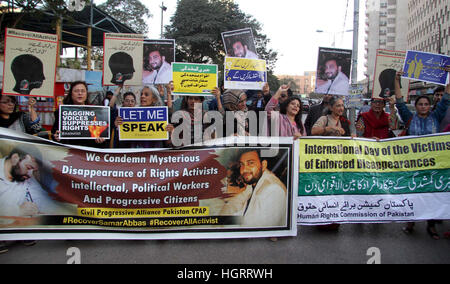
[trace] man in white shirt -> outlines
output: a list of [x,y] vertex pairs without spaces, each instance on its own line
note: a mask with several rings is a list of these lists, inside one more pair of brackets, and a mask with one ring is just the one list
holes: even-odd
[[172,81],[172,66],[166,60],[165,56],[162,56],[160,52],[157,50],[149,53],[149,65],[152,70],[144,72],[143,79],[143,84],[149,84],[153,85],[158,84],[169,84],[170,81]]
[[287,225],[287,190],[285,186],[272,172],[267,169],[267,161],[262,159],[258,151],[256,150],[242,153],[239,160],[240,168],[240,173],[243,180],[247,187],[243,192],[232,198],[227,202],[222,211],[222,214],[227,215],[242,216],[240,225],[248,227],[278,227]]
[[23,216],[50,215],[63,215],[73,213],[71,207],[66,204],[61,203],[54,200],[49,196],[48,192],[43,189],[39,182],[35,179],[34,174],[39,171],[41,166],[40,155],[37,149],[27,148],[31,154],[25,153],[19,149],[12,150],[9,156],[0,160],[0,216],[17,217]]
[[327,80],[321,83],[318,82],[316,89],[316,93],[324,94],[341,95],[349,95],[349,79],[342,71],[342,66],[339,65],[337,59],[328,59],[325,63],[325,68],[324,72],[326,76]]
[[33,177],[33,172],[39,169],[39,165],[35,158],[29,155],[23,155],[14,150],[8,157],[0,160],[0,216],[12,216],[16,217],[21,216],[28,216],[37,215],[39,211],[38,206],[33,201],[30,191],[31,183],[29,182]]
[[233,45],[233,52],[235,57],[237,57],[249,59],[259,59],[259,58],[257,54],[248,49],[248,46],[244,44],[240,41],[236,41]]

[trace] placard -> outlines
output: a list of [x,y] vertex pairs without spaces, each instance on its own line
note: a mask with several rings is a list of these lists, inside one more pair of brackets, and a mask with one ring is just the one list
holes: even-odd
[[326,48],[320,47],[319,50],[316,87],[315,92],[319,94],[341,95],[346,96],[349,94],[349,89],[350,83],[349,79],[351,74],[351,70],[352,50],[339,49],[333,48]]
[[93,140],[100,138],[110,139],[110,108],[102,106],[82,106],[60,105],[59,110],[59,121],[60,139],[80,139]]
[[169,39],[164,39],[152,40],[146,39],[144,42],[143,69],[143,84],[146,85],[165,84],[169,84],[172,80],[172,69],[171,65],[175,60],[175,40]]
[[224,66],[225,70],[225,76],[224,89],[234,89],[257,90],[262,90],[262,89],[267,81],[267,69],[265,60],[251,59],[238,58],[226,57]]
[[21,96],[46,97],[53,98],[55,81],[58,47],[58,39],[57,35],[7,28],[5,40],[5,61],[3,73],[3,94],[8,95]]
[[[404,64],[405,60],[406,52],[402,51],[395,51],[377,49],[376,63],[375,67],[372,98],[383,98],[385,99],[395,95],[395,77],[397,72],[403,69]],[[401,88],[406,91],[404,92],[409,94],[409,80],[402,78],[401,83]]]
[[234,57],[250,59],[259,59],[256,49],[253,33],[251,28],[246,28],[244,29],[236,30],[222,33],[222,37],[227,57]]
[[104,33],[104,53],[103,76],[103,85],[106,86],[120,85],[131,86],[142,86],[143,56],[143,47],[144,35],[136,34],[128,34]]
[[214,88],[218,87],[218,69],[217,65],[205,64],[177,63],[172,63],[174,91],[172,92],[176,95],[205,96],[211,96]]
[[422,81],[446,86],[449,82],[449,78],[448,73],[443,69],[450,64],[450,57],[445,55],[414,51],[408,50],[406,56],[403,71],[405,73],[403,77],[408,79]]
[[169,120],[167,107],[147,107],[145,108],[119,108],[119,116],[123,119],[123,123],[119,128],[119,141],[140,141],[163,140],[169,140],[169,135],[166,130]]

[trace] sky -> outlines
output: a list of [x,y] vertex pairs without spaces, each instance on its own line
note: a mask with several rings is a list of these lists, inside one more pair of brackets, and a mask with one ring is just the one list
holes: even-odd
[[[314,71],[317,67],[318,51],[319,47],[332,47],[336,34],[336,48],[353,49],[353,32],[342,32],[353,29],[353,8],[354,0],[243,0],[235,0],[243,12],[252,16],[262,24],[262,29],[271,41],[268,47],[279,53],[274,75],[302,75],[306,71]],[[161,5],[163,1],[168,10],[164,14],[164,25],[170,25],[170,19],[176,11],[177,0],[141,0],[149,9],[153,17],[148,21],[149,29],[148,37],[152,39],[160,38],[161,28]],[[364,15],[365,1],[360,0],[360,20],[359,39],[358,80],[364,79],[364,40],[365,32],[364,27],[365,19]],[[105,1],[95,0],[96,5]],[[320,29],[325,33],[316,33]]]
[[[336,33],[336,48],[353,49],[353,32],[342,33],[343,31],[353,30],[353,8],[354,0],[271,0],[235,0],[239,5],[242,11],[252,16],[262,24],[264,32],[272,42],[268,46],[279,53],[277,65],[275,71],[275,75],[301,75],[306,71],[313,71],[317,69],[318,47],[331,47],[334,41],[334,33]],[[159,38],[161,27],[161,11],[160,7],[162,2],[168,8],[164,15],[164,25],[169,25],[171,16],[176,12],[177,0],[141,0],[149,9],[154,16],[149,21],[149,36],[153,38]],[[358,75],[359,80],[364,79],[364,38],[365,34],[364,25],[365,19],[364,15],[365,1],[360,0],[359,58]],[[325,33],[316,33],[320,29]]]

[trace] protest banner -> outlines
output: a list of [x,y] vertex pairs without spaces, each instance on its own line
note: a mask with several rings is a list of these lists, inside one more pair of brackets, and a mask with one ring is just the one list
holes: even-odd
[[[0,129],[0,172],[3,176],[10,162],[10,157],[27,156],[23,163],[33,164],[33,176],[25,180],[17,175],[15,180],[0,179],[0,240],[81,239],[184,239],[295,236],[297,232],[294,211],[294,196],[293,185],[297,183],[297,166],[294,157],[299,155],[291,139],[273,147],[251,146],[238,146],[234,143],[225,142],[219,145],[161,151],[124,149],[112,150],[84,149],[60,145],[5,129]],[[275,150],[279,151],[272,158],[264,157],[262,150]],[[244,164],[253,175],[246,171],[239,171],[238,163]],[[27,203],[27,210],[22,204]]]
[[449,82],[449,78],[448,73],[443,69],[450,64],[450,57],[445,55],[437,54],[415,51],[407,51],[406,57],[403,68],[404,73],[403,77],[408,79],[422,81],[435,84],[442,85],[447,85]]
[[85,106],[63,105],[59,105],[59,126],[61,139],[79,139],[94,140],[98,138],[110,139],[110,108],[101,106]]
[[264,60],[226,57],[224,66],[225,70],[225,76],[224,89],[234,89],[257,90],[261,90],[267,81],[267,74],[266,61]]
[[298,224],[311,225],[333,223],[370,223],[419,221],[435,219],[450,219],[450,134],[440,134],[420,137],[411,137],[391,139],[379,142],[363,139],[325,139],[309,138],[301,139],[300,146],[298,216]]
[[149,84],[153,85],[158,84],[169,84],[172,79],[172,69],[171,65],[175,60],[175,40],[169,39],[160,39],[154,40],[146,39],[144,42],[143,69],[143,85]]
[[234,57],[250,59],[259,59],[256,49],[253,33],[251,27],[243,29],[232,31],[222,33],[222,38],[224,45],[227,57]]
[[[373,84],[373,89],[372,98],[388,98],[395,95],[395,77],[397,72],[403,69],[404,64],[406,55],[406,52],[402,51],[395,51],[378,49],[377,52]],[[401,88],[407,90],[409,95],[409,80],[402,78],[401,81]]]
[[218,66],[211,64],[202,64],[180,63],[172,63],[174,91],[172,92],[176,95],[205,96],[211,96],[214,88],[218,87]]
[[352,50],[319,47],[317,74],[316,87],[315,92],[319,94],[327,94],[347,96],[349,93],[350,75],[352,55]]
[[106,86],[122,85],[129,86],[142,86],[143,58],[143,49],[144,35],[135,34],[104,33],[103,81],[103,85]]
[[3,74],[3,94],[17,96],[28,96],[53,98],[56,73],[57,56],[58,48],[58,37],[57,35],[7,28],[5,39],[5,54]]
[[166,129],[169,120],[167,107],[149,107],[143,108],[119,108],[119,116],[123,119],[123,123],[119,128],[119,141],[135,141],[164,140],[169,140],[169,135]]

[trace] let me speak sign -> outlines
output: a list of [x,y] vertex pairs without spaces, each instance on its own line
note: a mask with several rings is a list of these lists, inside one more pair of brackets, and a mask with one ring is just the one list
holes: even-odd
[[166,130],[168,123],[168,107],[147,107],[145,108],[119,108],[119,115],[123,118],[123,123],[119,129],[119,137],[120,141],[130,141],[169,140],[168,133]]

